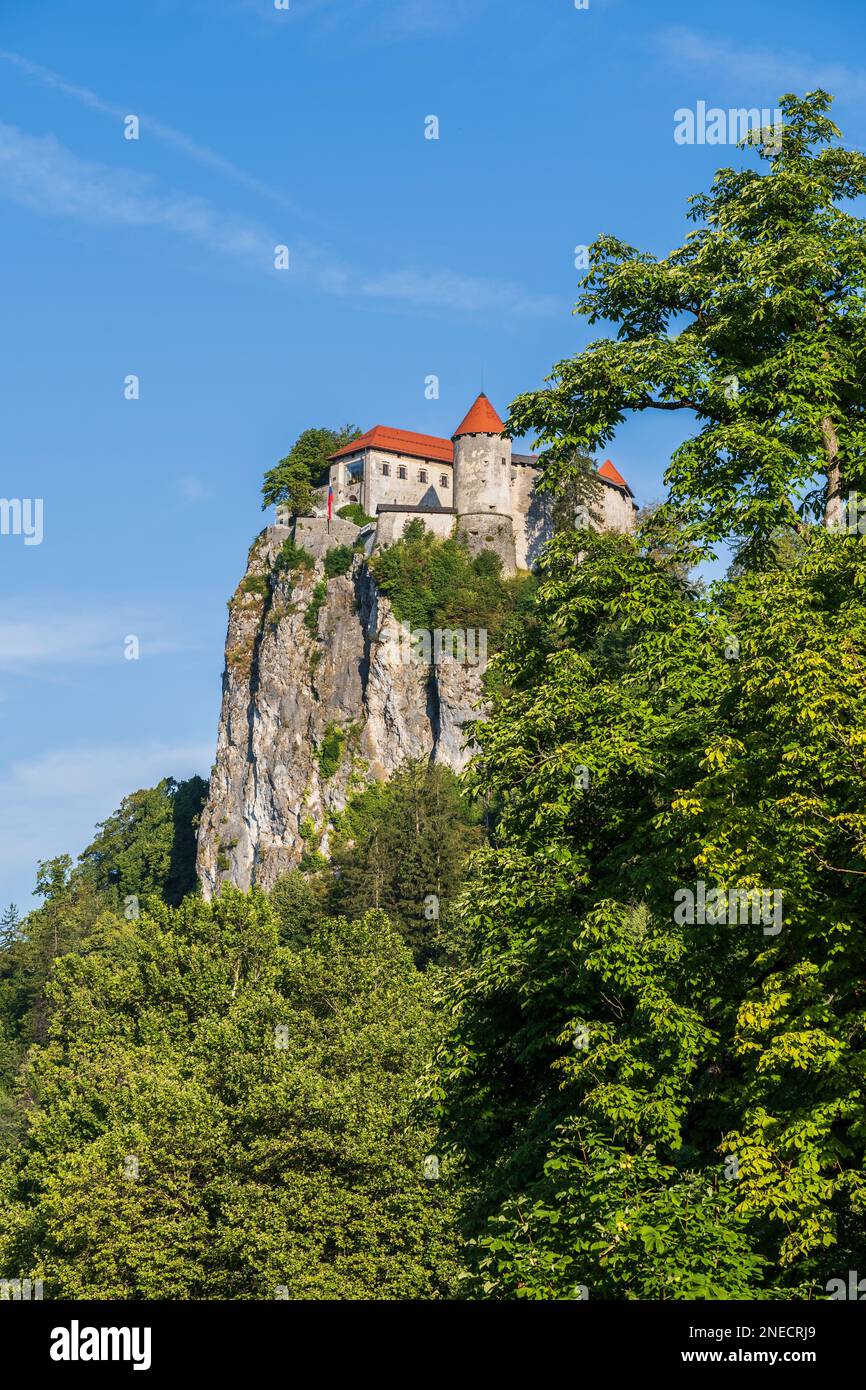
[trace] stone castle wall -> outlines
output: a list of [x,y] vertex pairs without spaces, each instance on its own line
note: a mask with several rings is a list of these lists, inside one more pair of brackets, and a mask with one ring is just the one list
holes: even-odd
[[420,516],[426,528],[440,538],[447,539],[453,532],[457,517],[453,511],[443,512],[429,512],[422,510],[408,510],[402,511],[382,511],[378,513],[376,533],[376,546],[386,547],[392,544],[402,536],[409,522]]
[[511,475],[511,441],[491,435],[476,434],[463,436],[455,440],[455,454],[454,505],[461,516],[491,512],[505,516],[513,515]]

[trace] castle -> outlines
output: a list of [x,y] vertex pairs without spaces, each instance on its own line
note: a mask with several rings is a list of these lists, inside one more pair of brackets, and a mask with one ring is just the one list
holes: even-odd
[[[415,518],[440,537],[462,534],[473,553],[495,548],[507,573],[531,568],[553,529],[555,500],[536,491],[537,459],[514,453],[493,405],[481,394],[450,440],[378,425],[336,452],[329,461],[331,507],[326,486],[312,515],[291,515],[279,508],[277,525],[267,527],[250,549],[247,568],[230,607],[217,754],[199,833],[197,866],[205,898],[229,880],[244,892],[255,883],[268,890],[301,862],[313,843],[327,855],[330,829],[359,785],[385,781],[409,760],[422,759],[462,771],[473,753],[472,727],[485,707],[486,630],[472,626],[466,631],[409,629],[381,594],[371,570],[351,553],[389,546]],[[631,489],[610,462],[598,469],[601,497],[592,502],[591,525],[623,532],[633,529],[636,509]],[[315,562],[294,567],[278,563],[289,540]],[[326,559],[337,549],[348,551],[349,567],[329,576]],[[350,503],[360,525],[335,513]]]
[[[534,484],[539,472],[534,456],[513,453],[511,440],[503,435],[504,424],[485,394],[480,394],[450,439],[377,425],[329,457],[333,510],[354,502],[376,521],[374,544],[384,547],[400,537],[411,518],[418,516],[435,535],[448,536],[456,528],[473,550],[490,549],[500,555],[505,573],[531,568],[552,532],[551,497],[537,494]],[[596,474],[602,486],[601,527],[622,532],[632,530],[637,507],[631,489],[610,461],[606,461]]]

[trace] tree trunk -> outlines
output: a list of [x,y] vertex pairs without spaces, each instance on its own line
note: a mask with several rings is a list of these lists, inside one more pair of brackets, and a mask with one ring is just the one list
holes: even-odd
[[828,415],[823,418],[821,426],[827,460],[826,474],[827,478],[827,490],[824,523],[828,528],[839,529],[843,525],[842,481],[841,469],[838,461],[839,447],[837,434],[832,418]]

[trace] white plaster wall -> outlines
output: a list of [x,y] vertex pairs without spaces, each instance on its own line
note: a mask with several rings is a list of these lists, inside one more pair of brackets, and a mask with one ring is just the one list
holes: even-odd
[[[368,453],[366,505],[370,514],[375,515],[378,503],[417,505],[431,500],[428,496],[432,488],[436,495],[436,505],[451,507],[452,503],[453,468],[450,464],[371,449]],[[399,467],[406,468],[407,477],[402,480],[399,476]],[[387,464],[390,470],[389,477],[382,474],[382,464]],[[427,482],[422,482],[419,475],[426,470]],[[447,486],[443,486],[440,481],[443,476],[447,478]]]
[[[436,493],[436,505],[452,507],[453,479],[452,464],[389,453],[375,448],[363,452],[364,480],[350,483],[347,476],[347,465],[355,459],[341,459],[334,462],[330,469],[330,481],[333,489],[335,509],[349,502],[351,495],[355,496],[369,515],[375,515],[377,503],[419,505],[423,498],[427,501],[431,489]],[[399,477],[399,467],[405,467],[407,474],[405,480]],[[390,467],[389,477],[382,473],[383,463]],[[426,469],[428,482],[422,482],[419,475]],[[443,476],[447,480],[444,486],[440,480]]]
[[607,529],[623,533],[633,531],[635,527],[635,521],[636,509],[630,496],[618,488],[607,484],[603,484],[603,504],[604,524]]

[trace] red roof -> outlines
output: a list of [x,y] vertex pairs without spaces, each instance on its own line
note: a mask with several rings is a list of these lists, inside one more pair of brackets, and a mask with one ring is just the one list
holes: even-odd
[[504,429],[503,422],[483,391],[477,398],[467,415],[454,433],[454,438],[467,434],[482,433],[501,435]]
[[610,460],[606,460],[601,466],[598,471],[600,477],[612,483],[616,486],[622,488],[631,495],[631,489],[622,476]]
[[332,460],[355,454],[369,448],[375,448],[388,452],[453,464],[453,443],[444,438],[378,425],[329,456]]

